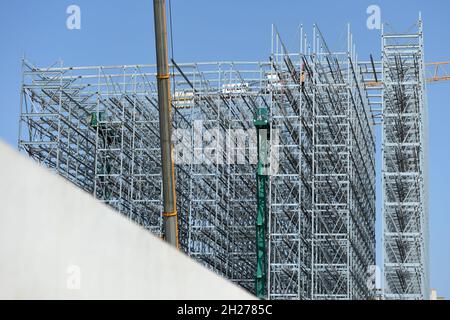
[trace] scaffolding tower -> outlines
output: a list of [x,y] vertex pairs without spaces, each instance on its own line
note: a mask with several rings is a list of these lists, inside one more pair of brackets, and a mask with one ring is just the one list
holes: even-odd
[[419,20],[416,32],[407,34],[391,34],[383,31],[382,40],[383,104],[382,140],[383,234],[383,262],[384,295],[386,299],[429,299],[428,235],[427,146],[427,105],[425,85],[423,35],[421,18]]
[[[272,50],[269,61],[255,62],[171,63],[173,138],[181,249],[212,270],[252,292],[255,288],[256,264],[257,173],[258,156],[254,120],[259,109],[268,109],[270,167],[267,176],[267,299],[369,299],[373,293],[366,283],[368,269],[375,264],[375,143],[370,102],[363,81],[364,70],[360,66],[349,29],[344,51],[330,51],[319,29],[315,25],[311,45],[302,27],[300,34],[300,49],[290,54],[274,27],[272,38]],[[23,77],[20,121],[19,148],[30,156],[157,235],[161,237],[162,219],[162,198],[156,80],[155,65],[65,67],[61,64],[41,69],[23,60]]]
[[277,90],[272,90],[272,128],[279,130],[279,139],[273,142],[272,147],[279,156],[278,171],[271,173],[270,227],[269,299],[368,299],[373,296],[366,283],[368,269],[375,264],[375,146],[372,116],[350,31],[347,32],[347,48],[341,52],[332,52],[328,47],[319,29],[314,26],[312,49],[302,29],[300,53],[290,54],[275,30],[273,44],[272,67],[276,79],[282,83]]

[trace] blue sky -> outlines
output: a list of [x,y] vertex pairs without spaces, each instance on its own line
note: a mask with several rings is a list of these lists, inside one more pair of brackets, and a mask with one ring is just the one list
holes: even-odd
[[[372,4],[380,5],[382,20],[389,23],[398,32],[405,31],[416,21],[420,10],[424,21],[426,62],[450,60],[450,49],[448,16],[450,1],[354,1],[234,0],[172,0],[174,48],[175,59],[179,62],[224,60],[266,60],[270,52],[270,36],[271,24],[275,23],[288,47],[297,48],[298,38],[297,29],[301,23],[310,31],[314,22],[318,23],[331,48],[343,48],[340,40],[346,29],[346,23],[350,23],[360,59],[366,59],[371,52],[376,60],[380,57],[380,32],[366,28],[366,8]],[[0,54],[0,138],[13,146],[17,145],[21,71],[20,60],[24,54],[32,62],[40,66],[46,66],[62,58],[65,65],[99,65],[155,63],[152,0],[80,0],[14,1],[0,0],[0,38],[2,44]],[[450,298],[450,249],[450,217],[447,201],[450,197],[450,131],[448,127],[450,116],[450,81],[433,84],[428,87],[429,114],[429,169],[431,285],[441,295]],[[76,3],[81,9],[81,30],[67,30],[66,25],[66,7]],[[377,215],[377,227],[380,227],[381,218],[379,209]]]

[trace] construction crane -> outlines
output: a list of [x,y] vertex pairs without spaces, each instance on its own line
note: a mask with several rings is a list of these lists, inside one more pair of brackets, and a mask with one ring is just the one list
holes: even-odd
[[178,220],[176,202],[174,167],[172,155],[172,149],[171,132],[172,128],[171,119],[171,109],[170,86],[169,80],[170,76],[168,62],[166,16],[165,12],[166,4],[166,0],[154,0],[154,13],[155,35],[156,48],[157,70],[158,103],[159,111],[160,138],[161,154],[163,200],[164,238],[169,244],[178,248]]

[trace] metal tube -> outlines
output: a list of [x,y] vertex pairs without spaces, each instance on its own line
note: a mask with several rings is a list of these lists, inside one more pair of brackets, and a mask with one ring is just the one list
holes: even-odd
[[161,151],[162,181],[163,195],[164,238],[168,243],[178,248],[178,229],[174,171],[174,166],[172,156],[171,127],[171,114],[169,72],[168,59],[167,36],[165,5],[165,0],[153,0],[154,8],[155,37],[156,47],[157,71],[158,102],[159,110],[160,137]]

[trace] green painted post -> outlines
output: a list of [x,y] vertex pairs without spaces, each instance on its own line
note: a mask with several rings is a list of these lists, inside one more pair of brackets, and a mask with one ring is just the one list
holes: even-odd
[[266,188],[268,177],[269,164],[268,161],[268,145],[269,131],[268,112],[267,108],[260,108],[254,121],[254,124],[257,130],[257,151],[258,155],[257,174],[257,207],[256,230],[256,246],[257,260],[255,280],[255,293],[258,298],[265,299],[267,296],[267,252],[266,245],[267,223],[267,197]]

